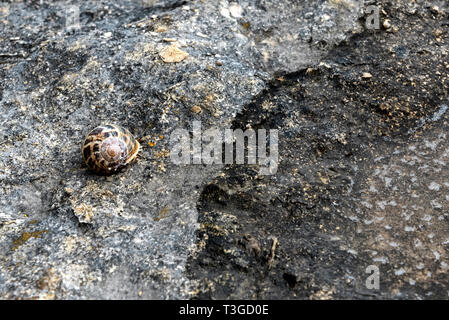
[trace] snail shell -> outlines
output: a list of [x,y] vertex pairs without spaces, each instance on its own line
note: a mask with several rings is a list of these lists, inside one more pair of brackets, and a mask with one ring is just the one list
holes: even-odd
[[114,125],[107,124],[102,126],[97,127],[88,134],[82,146],[82,155],[85,162],[90,169],[98,173],[105,174],[111,174],[116,172],[135,160],[140,149],[140,144],[127,129]]

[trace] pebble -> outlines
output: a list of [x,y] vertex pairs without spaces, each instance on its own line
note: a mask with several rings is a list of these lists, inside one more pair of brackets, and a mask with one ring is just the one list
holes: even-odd
[[230,18],[230,13],[229,9],[225,8],[221,8],[220,11],[220,13],[223,17]]
[[229,9],[228,9],[231,16],[235,18],[241,18],[243,14],[243,8],[238,4],[234,2],[230,4]]
[[159,54],[162,59],[165,63],[173,63],[180,62],[186,59],[189,55],[189,54],[176,47],[175,45],[171,45],[171,46],[165,48],[161,50]]
[[366,72],[362,74],[362,78],[367,79],[368,79],[372,78],[372,74],[367,72]]
[[435,14],[439,14],[440,12],[440,8],[437,6],[435,5],[431,7],[430,11]]
[[196,106],[193,106],[190,108],[191,112],[195,113],[196,114],[200,113],[202,110],[200,106],[194,105]]
[[156,27],[154,31],[160,33],[166,32],[168,29],[166,26],[159,26],[157,27]]

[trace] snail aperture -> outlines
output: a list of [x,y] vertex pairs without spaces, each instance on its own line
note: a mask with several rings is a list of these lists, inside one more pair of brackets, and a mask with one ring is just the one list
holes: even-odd
[[140,150],[140,144],[128,130],[116,125],[107,124],[94,128],[87,136],[82,147],[82,155],[85,162],[90,169],[98,173],[107,174],[111,174],[116,172],[135,160]]

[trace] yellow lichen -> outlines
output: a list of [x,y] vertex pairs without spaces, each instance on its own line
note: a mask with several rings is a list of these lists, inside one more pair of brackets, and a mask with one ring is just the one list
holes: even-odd
[[156,159],[165,158],[170,156],[170,152],[168,150],[164,149],[159,152],[155,152],[154,156],[155,158]]
[[186,59],[189,55],[189,54],[185,52],[180,49],[175,45],[171,45],[171,46],[166,47],[160,51],[159,55],[165,63],[173,63],[180,62]]
[[158,214],[158,216],[154,218],[154,221],[159,221],[164,218],[168,216],[169,209],[166,205]]
[[87,223],[89,223],[92,221],[94,214],[94,208],[90,205],[86,205],[88,204],[81,203],[81,204],[73,208],[75,215],[79,217],[80,221]]
[[36,238],[40,238],[42,234],[47,233],[49,232],[46,230],[41,230],[43,231],[26,232],[22,232],[20,237],[17,239],[13,241],[13,245],[11,249],[11,250],[15,251],[17,249],[32,237]]

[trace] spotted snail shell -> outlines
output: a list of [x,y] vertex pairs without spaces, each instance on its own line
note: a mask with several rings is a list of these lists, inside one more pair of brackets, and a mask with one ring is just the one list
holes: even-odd
[[140,149],[140,144],[127,129],[114,125],[109,124],[97,127],[88,134],[82,146],[82,155],[85,162],[90,169],[98,173],[105,174],[111,174],[116,172],[135,160]]

